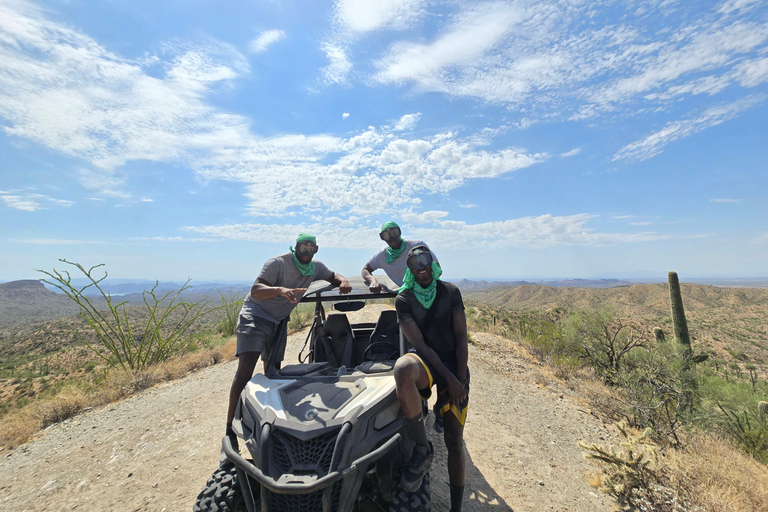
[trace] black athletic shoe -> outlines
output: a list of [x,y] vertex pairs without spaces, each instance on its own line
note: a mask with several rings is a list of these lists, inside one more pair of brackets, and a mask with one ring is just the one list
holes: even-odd
[[444,432],[444,428],[443,417],[439,410],[438,409],[434,409],[435,419],[433,426],[435,431],[442,434]]
[[415,447],[406,472],[402,476],[400,483],[401,488],[409,492],[416,492],[420,487],[423,479],[430,467],[433,459],[434,452],[431,442],[429,447],[418,445]]

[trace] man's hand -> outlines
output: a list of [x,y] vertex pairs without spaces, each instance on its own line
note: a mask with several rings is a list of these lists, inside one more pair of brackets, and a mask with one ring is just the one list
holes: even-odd
[[464,385],[452,374],[447,383],[448,385],[448,399],[451,404],[458,408],[459,408],[461,403],[466,397],[466,393]]
[[344,278],[343,277],[340,281],[339,288],[339,293],[342,294],[347,294],[351,292],[352,291],[352,287],[348,280]]
[[307,288],[296,288],[292,289],[283,287],[280,287],[280,291],[279,295],[288,298],[290,302],[294,304],[298,302],[296,295],[302,293],[306,292]]
[[376,294],[380,293],[384,290],[382,286],[376,279],[372,277],[372,279],[370,283],[369,284],[369,291]]

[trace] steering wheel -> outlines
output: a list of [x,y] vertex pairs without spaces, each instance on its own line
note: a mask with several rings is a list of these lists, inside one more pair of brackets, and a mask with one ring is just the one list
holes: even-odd
[[399,347],[395,347],[395,346],[388,342],[382,341],[371,343],[365,350],[363,356],[363,360],[374,360],[374,357],[371,353],[374,349],[382,347],[386,347],[391,351],[387,352],[381,352],[388,357],[382,359],[384,360],[392,360],[396,359],[399,355]]

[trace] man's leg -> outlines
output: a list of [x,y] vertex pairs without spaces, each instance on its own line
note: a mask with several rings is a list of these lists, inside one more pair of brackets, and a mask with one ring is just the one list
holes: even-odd
[[230,389],[229,404],[227,414],[227,430],[226,435],[229,436],[235,450],[238,449],[236,437],[232,431],[232,423],[239,398],[244,388],[252,377],[257,362],[261,352],[245,352],[238,355],[238,367]]
[[404,355],[397,360],[394,369],[398,399],[405,418],[404,433],[416,443],[409,464],[408,469],[401,478],[400,485],[409,492],[415,492],[420,486],[424,476],[430,467],[433,455],[433,451],[428,440],[422,419],[421,399],[419,389],[429,389],[429,377],[425,368],[417,357],[409,355]]
[[463,436],[463,426],[455,415],[452,410],[447,412],[443,415],[444,429],[445,427],[444,438],[448,454],[448,469],[450,486],[451,502],[451,507],[450,512],[459,512],[461,509],[465,480],[465,463],[466,465]]

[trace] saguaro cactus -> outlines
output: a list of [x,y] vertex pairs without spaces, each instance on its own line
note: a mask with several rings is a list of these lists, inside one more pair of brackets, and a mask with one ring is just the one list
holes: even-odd
[[668,272],[669,291],[674,333],[676,339],[685,346],[685,352],[686,356],[690,356],[692,352],[690,338],[687,325],[677,272],[672,271]]

